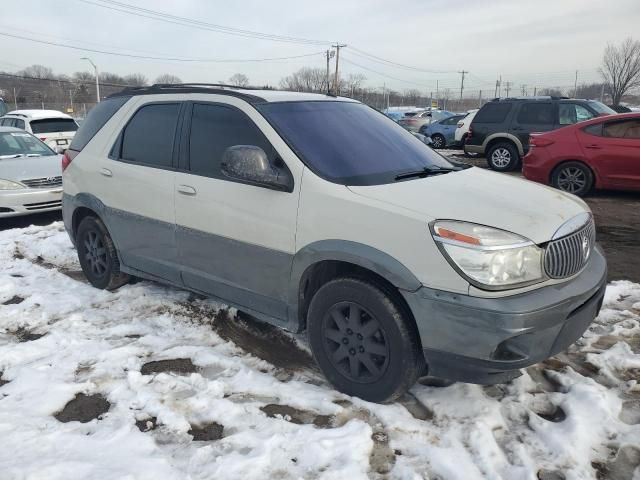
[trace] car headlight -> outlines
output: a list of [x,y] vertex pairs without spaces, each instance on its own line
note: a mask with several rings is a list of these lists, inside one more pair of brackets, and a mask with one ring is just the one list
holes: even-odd
[[2,179],[0,179],[0,190],[12,190],[25,188],[22,184],[8,180]]
[[487,290],[502,290],[539,282],[545,279],[543,267],[544,250],[528,239],[503,230],[471,223],[447,220],[433,222],[430,226],[433,237],[440,249],[453,267],[472,284]]

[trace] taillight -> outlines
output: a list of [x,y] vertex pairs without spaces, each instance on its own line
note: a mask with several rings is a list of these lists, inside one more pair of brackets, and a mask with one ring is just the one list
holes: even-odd
[[550,145],[554,143],[554,140],[544,137],[531,135],[529,139],[529,146],[532,147],[545,147]]
[[470,143],[471,138],[473,133],[473,130],[470,124],[468,131],[468,132],[465,138],[465,143]]
[[71,150],[67,149],[64,154],[62,158],[62,171],[64,172],[66,169],[71,163],[73,159],[77,154],[78,152]]
[[39,139],[43,142],[45,142],[47,139],[47,137],[40,137]]
[[462,128],[464,126],[464,122],[463,121],[459,121],[457,124],[457,128]]

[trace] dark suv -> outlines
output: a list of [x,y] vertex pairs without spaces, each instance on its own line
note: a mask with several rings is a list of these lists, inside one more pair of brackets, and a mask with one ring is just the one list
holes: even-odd
[[529,133],[550,131],[601,115],[614,114],[612,109],[597,101],[552,97],[525,97],[521,98],[498,98],[484,105],[476,115],[471,124],[464,148],[466,153],[486,154],[488,164],[493,170],[506,171],[514,169],[520,165],[521,158],[528,152]]

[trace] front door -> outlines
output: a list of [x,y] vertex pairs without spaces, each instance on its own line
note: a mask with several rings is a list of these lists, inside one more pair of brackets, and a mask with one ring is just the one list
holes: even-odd
[[[177,237],[183,281],[186,286],[205,292],[237,305],[277,318],[286,319],[287,297],[292,261],[295,250],[295,234],[300,180],[302,172],[301,166],[285,156],[292,154],[259,113],[247,108],[237,99],[223,97],[222,103],[192,102],[187,111],[183,155],[187,160],[184,169],[176,174],[176,209]],[[261,147],[272,161],[279,161],[288,166],[293,176],[295,185],[292,193],[277,191],[257,186],[239,183],[223,175],[221,171],[221,160],[226,149],[236,145],[249,145]]]

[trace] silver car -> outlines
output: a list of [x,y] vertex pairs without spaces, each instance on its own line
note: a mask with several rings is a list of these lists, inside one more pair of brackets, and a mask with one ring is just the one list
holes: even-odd
[[454,113],[448,111],[436,109],[430,109],[420,112],[415,112],[405,113],[405,116],[397,122],[406,129],[413,132],[419,132],[421,127],[424,125],[429,125],[433,122],[447,118],[454,115]]
[[0,218],[24,215],[61,209],[62,189],[61,164],[61,156],[31,134],[19,129],[11,127],[0,127]]

